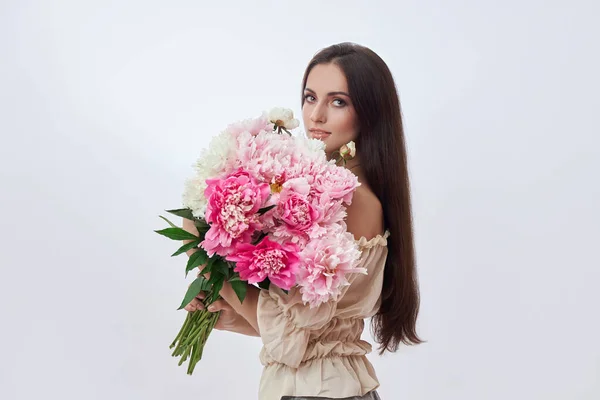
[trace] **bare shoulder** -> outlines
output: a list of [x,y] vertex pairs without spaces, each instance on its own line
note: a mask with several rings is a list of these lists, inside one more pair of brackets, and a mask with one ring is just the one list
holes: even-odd
[[377,197],[368,186],[363,184],[357,188],[353,196],[351,205],[347,206],[347,215],[346,220],[348,231],[352,233],[357,240],[363,237],[370,239],[382,233],[384,228],[383,215],[383,211],[381,203]]

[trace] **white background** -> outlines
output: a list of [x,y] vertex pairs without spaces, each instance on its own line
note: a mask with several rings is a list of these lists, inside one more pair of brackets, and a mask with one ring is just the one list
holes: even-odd
[[422,302],[419,330],[427,344],[372,359],[381,380],[382,399],[600,399],[599,245],[600,164],[598,146],[600,4],[595,1],[296,1],[292,2],[112,1],[0,1],[0,204],[1,208],[0,395],[1,399],[255,399],[261,370],[258,358],[260,340],[216,331],[193,378],[171,358],[168,346],[185,316],[177,309],[188,282],[183,279],[183,258],[168,258],[177,244],[152,232],[166,226],[158,217],[164,209],[179,207],[183,184],[200,149],[229,122],[256,115],[273,106],[291,107],[299,115],[301,74],[312,55],[322,47],[346,40],[370,46],[390,65],[400,91],[409,149]]

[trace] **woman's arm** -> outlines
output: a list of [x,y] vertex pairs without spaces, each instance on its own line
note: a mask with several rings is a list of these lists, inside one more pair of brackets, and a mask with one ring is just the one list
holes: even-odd
[[257,318],[257,308],[260,289],[251,285],[247,285],[247,291],[243,303],[240,303],[239,299],[229,282],[225,282],[221,291],[220,292],[221,297],[231,306],[236,313],[243,317],[256,332],[260,336]]

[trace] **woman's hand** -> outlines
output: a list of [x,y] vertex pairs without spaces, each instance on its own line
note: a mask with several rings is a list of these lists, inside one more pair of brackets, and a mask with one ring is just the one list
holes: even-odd
[[200,292],[189,304],[184,307],[185,310],[189,312],[194,312],[198,310],[202,310],[205,308],[203,302],[201,301],[205,298],[205,294],[204,292]]
[[[230,330],[238,325],[241,317],[237,314],[225,300],[220,299],[210,304],[207,311],[214,312],[221,312],[218,320],[215,325],[215,329],[220,330]],[[202,300],[205,300],[205,293],[201,292],[194,300],[184,308],[189,311],[203,310],[205,308]]]
[[[219,318],[216,323],[214,329],[228,331],[242,334],[250,336],[259,336],[258,332],[249,324],[247,320],[240,315],[223,299],[220,299],[209,305],[208,311],[213,312],[220,312]],[[188,312],[192,312],[205,309],[203,302],[205,298],[205,292],[200,292],[185,308]]]

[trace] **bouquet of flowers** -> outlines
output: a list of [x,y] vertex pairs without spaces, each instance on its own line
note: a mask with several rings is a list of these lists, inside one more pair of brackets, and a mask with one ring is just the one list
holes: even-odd
[[[186,273],[197,268],[201,271],[189,287],[179,308],[183,308],[202,291],[206,292],[205,307],[219,298],[219,293],[225,282],[229,282],[240,300],[244,301],[247,285],[252,284],[266,290],[272,283],[285,291],[297,286],[305,305],[316,308],[321,303],[337,299],[343,287],[348,285],[347,274],[367,272],[358,266],[360,252],[352,234],[347,232],[345,222],[346,210],[359,183],[355,175],[337,164],[354,156],[353,142],[341,147],[335,160],[327,160],[322,141],[294,135],[290,132],[299,125],[291,110],[276,108],[259,117],[233,123],[213,139],[197,160],[193,177],[187,181],[183,196],[184,208],[166,211],[193,221],[199,232],[198,236],[179,227],[163,217],[171,227],[156,232],[174,240],[190,241],[178,249],[172,257],[196,249],[189,258],[185,269]],[[185,322],[170,347],[174,348],[173,356],[181,357],[179,365],[189,359],[187,374],[191,375],[197,362],[201,359],[204,345],[219,316],[204,309],[188,313]]]

